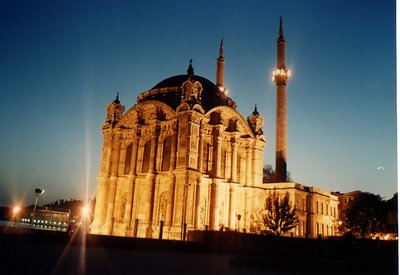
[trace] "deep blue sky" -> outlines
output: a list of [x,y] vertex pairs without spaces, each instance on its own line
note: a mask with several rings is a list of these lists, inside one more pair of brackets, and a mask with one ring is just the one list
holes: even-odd
[[84,198],[86,190],[93,196],[97,186],[96,180],[102,143],[101,127],[105,116],[105,107],[120,91],[120,99],[127,109],[135,104],[137,95],[170,76],[185,73],[189,59],[193,58],[195,73],[214,81],[219,42],[223,36],[225,53],[225,83],[240,112],[246,117],[252,112],[255,102],[265,119],[264,132],[268,141],[265,151],[265,163],[274,164],[275,124],[275,86],[271,79],[271,73],[276,63],[276,39],[278,34],[279,16],[283,15],[285,36],[287,41],[287,64],[293,73],[287,88],[288,127],[288,168],[294,180],[302,184],[332,191],[349,192],[357,189],[379,194],[388,199],[397,191],[396,141],[396,119],[395,0],[368,0],[246,1],[237,0],[213,1],[16,1],[1,0],[0,5],[0,105],[2,112],[0,119],[0,206],[22,200],[27,204],[33,202],[33,190],[38,187],[47,189],[39,203],[48,202],[61,198]]

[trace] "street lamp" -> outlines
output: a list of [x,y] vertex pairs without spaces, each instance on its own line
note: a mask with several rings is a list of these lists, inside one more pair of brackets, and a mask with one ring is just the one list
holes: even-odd
[[85,234],[88,230],[87,225],[87,221],[90,217],[89,216],[90,212],[90,208],[89,205],[84,205],[82,208],[82,219],[83,227],[83,231]]
[[13,209],[12,224],[14,227],[15,225],[15,217],[20,211],[21,210],[19,206],[15,206]]
[[34,219],[37,205],[38,198],[39,194],[43,194],[45,191],[46,190],[37,188],[36,190],[35,188],[35,199],[34,208],[33,210],[31,224],[32,224]]
[[237,224],[237,231],[240,232],[240,225],[241,215],[239,214],[237,214],[237,221],[238,219]]
[[82,213],[83,217],[87,217],[88,213],[89,215],[90,209],[88,205],[85,205],[82,209]]

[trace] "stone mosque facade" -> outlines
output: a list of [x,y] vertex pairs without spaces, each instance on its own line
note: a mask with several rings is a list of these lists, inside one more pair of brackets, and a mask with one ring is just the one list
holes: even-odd
[[252,233],[260,230],[259,214],[264,205],[265,200],[272,190],[289,193],[291,201],[298,211],[299,224],[291,233],[299,236],[314,237],[319,234],[335,235],[334,223],[337,217],[333,209],[337,209],[337,198],[328,192],[291,182],[263,183],[263,150],[267,140],[263,134],[263,118],[256,109],[246,119],[237,111],[235,102],[228,97],[224,82],[224,58],[222,40],[217,63],[216,84],[194,73],[191,60],[186,74],[173,76],[162,81],[149,90],[142,93],[137,97],[137,104],[126,111],[118,97],[107,106],[107,114],[102,130],[104,138],[102,150],[94,217],[90,232],[95,234],[136,237],[173,239],[184,239],[188,230],[238,230]]

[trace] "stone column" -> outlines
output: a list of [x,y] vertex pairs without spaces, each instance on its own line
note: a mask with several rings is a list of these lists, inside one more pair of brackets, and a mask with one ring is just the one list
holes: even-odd
[[199,229],[199,225],[200,209],[201,205],[200,204],[200,199],[201,191],[200,178],[197,182],[196,180],[195,189],[195,198],[194,205],[195,210],[194,221],[193,225],[195,230]]
[[236,139],[233,143],[232,141],[232,163],[231,172],[232,170],[231,176],[231,180],[232,182],[236,182],[238,181],[237,176],[237,153],[238,147],[236,143]]
[[93,223],[91,227],[91,233],[98,234],[106,234],[108,233],[102,231],[103,226],[104,222],[105,224],[107,211],[105,198],[106,192],[106,180],[105,176],[99,176],[97,179],[98,183],[96,199],[96,203]]
[[175,131],[172,138],[171,149],[171,157],[169,170],[169,174],[170,182],[168,192],[168,205],[167,210],[166,221],[165,225],[167,225],[171,227],[173,224],[174,201],[175,185],[175,180],[176,182],[175,176],[173,172],[175,168],[177,155],[176,154],[177,149],[176,145],[177,141],[177,134]]
[[210,207],[210,223],[209,225],[211,230],[219,230],[219,213],[220,207],[219,203],[220,191],[219,180],[217,179],[213,179],[211,185]]
[[153,218],[155,189],[155,168],[157,156],[156,157],[157,152],[158,136],[158,129],[156,128],[151,140],[150,160],[149,167],[149,171],[147,175],[147,183],[150,185],[149,189],[148,204],[149,206],[147,210],[146,216],[148,219],[148,223],[146,231],[146,237],[151,238],[152,236],[152,228]]
[[116,190],[117,178],[118,166],[121,143],[120,141],[115,141],[113,148],[111,159],[111,169],[110,186],[108,199],[107,204],[108,205],[106,222],[108,226],[109,233],[111,236],[114,223],[114,212],[115,200]]
[[219,126],[218,125],[215,129],[214,127],[214,142],[216,146],[214,146],[213,151],[213,173],[215,177],[220,178],[221,176],[221,164],[222,138],[220,135],[220,130],[221,130]]
[[251,160],[251,150],[250,145],[247,145],[246,148],[246,186],[252,186],[253,184],[251,178],[252,165]]
[[199,134],[200,132],[199,141],[199,146],[198,164],[198,171],[201,173],[203,173],[203,149],[204,151],[203,144],[203,139],[204,141],[203,134],[201,128],[200,129]]
[[237,204],[235,188],[233,183],[231,183],[229,187],[229,221],[228,225],[231,230],[235,230],[236,228],[236,224],[237,218],[236,220],[237,213],[236,204]]
[[127,144],[124,142],[121,146],[120,150],[119,161],[118,170],[117,175],[123,175],[124,173],[126,158],[126,154]]
[[127,203],[125,213],[125,220],[124,222],[127,226],[127,228],[131,228],[132,221],[133,207],[133,197],[135,185],[135,181],[136,175],[135,176],[136,165],[137,161],[136,160],[138,148],[138,141],[140,140],[136,137],[134,137],[132,145],[132,149],[131,162],[130,171],[128,177],[128,186]]
[[231,179],[232,175],[232,169],[233,171],[232,162],[232,153],[231,146],[227,146],[226,148],[226,152],[225,175],[223,175],[223,178],[227,179]]

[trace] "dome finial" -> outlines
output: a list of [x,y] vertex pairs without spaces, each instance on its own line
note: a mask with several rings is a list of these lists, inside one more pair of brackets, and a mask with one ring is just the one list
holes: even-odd
[[255,109],[254,107],[253,115],[258,116],[256,115],[260,115],[259,114],[257,110],[257,104],[255,104]]
[[117,104],[120,104],[119,97],[119,93],[118,91],[115,99],[113,102]]
[[192,66],[192,61],[194,60],[190,59],[190,63],[188,69],[187,68],[187,73],[189,76],[193,76],[194,74],[194,70]]

